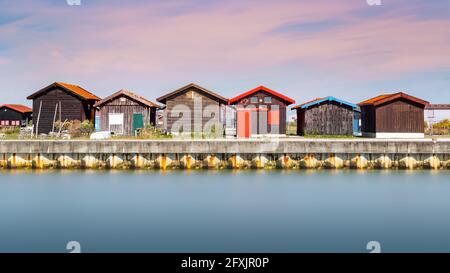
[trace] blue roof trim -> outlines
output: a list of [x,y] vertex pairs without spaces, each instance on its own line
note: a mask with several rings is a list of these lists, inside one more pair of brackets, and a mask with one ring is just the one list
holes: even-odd
[[320,100],[315,101],[304,105],[300,108],[305,109],[306,109],[312,106],[317,105],[324,102],[329,101],[334,101],[338,103],[346,105],[353,108],[356,111],[360,111],[360,108],[355,104],[350,103],[336,98],[332,96],[328,96]]

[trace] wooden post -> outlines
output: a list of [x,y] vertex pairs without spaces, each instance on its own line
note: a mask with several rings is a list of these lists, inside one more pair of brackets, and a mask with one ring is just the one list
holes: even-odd
[[58,135],[60,135],[62,130],[62,126],[63,127],[61,123],[62,119],[62,112],[61,105],[61,101],[59,101],[59,116],[60,126]]
[[42,100],[40,100],[40,105],[37,119],[36,126],[36,139],[38,136],[39,124],[40,118],[42,107]]
[[58,108],[58,102],[55,107],[54,117],[53,120],[52,133],[54,133],[56,119]]

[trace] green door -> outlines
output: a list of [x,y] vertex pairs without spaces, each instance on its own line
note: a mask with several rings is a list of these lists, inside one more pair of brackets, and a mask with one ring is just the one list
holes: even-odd
[[142,113],[134,113],[133,116],[133,132],[136,133],[136,130],[144,128],[144,124],[143,115]]

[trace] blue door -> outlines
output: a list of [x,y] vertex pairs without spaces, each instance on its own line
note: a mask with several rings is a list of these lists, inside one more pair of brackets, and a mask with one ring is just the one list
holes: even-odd
[[101,131],[101,120],[100,116],[95,116],[95,131],[97,132]]
[[353,127],[353,132],[355,136],[361,136],[361,113],[360,113],[356,111],[354,112]]

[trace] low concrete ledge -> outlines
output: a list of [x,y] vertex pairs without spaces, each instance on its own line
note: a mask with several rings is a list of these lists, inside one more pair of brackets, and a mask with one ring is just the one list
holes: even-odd
[[102,141],[80,140],[6,140],[0,141],[0,154],[7,154],[15,153],[20,154],[139,154],[227,154],[294,154],[317,153],[323,154],[330,153],[353,154],[450,154],[450,140],[433,140],[429,139],[405,140],[361,139],[294,139],[240,140],[236,139],[206,140],[114,140]]

